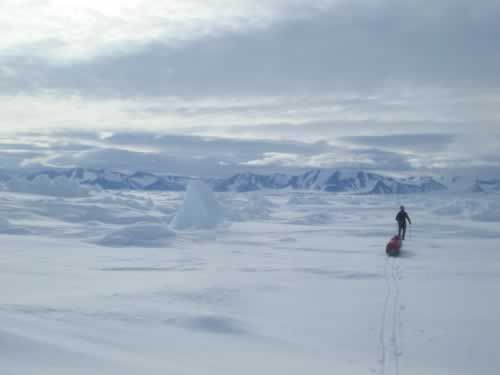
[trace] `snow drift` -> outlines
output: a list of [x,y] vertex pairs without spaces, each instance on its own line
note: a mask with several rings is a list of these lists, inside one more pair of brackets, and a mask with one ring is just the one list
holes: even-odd
[[335,219],[334,216],[327,212],[317,212],[319,213],[314,213],[306,215],[302,217],[289,221],[290,224],[303,225],[325,225],[333,223]]
[[261,192],[255,192],[248,195],[247,200],[239,201],[234,200],[228,203],[228,204],[225,208],[225,216],[231,220],[238,222],[253,220],[259,220],[268,219],[271,215],[272,209],[276,205],[265,197]]
[[183,204],[171,222],[171,228],[178,230],[193,229],[212,229],[224,221],[223,209],[219,204],[210,188],[202,181],[196,180],[189,183]]
[[135,224],[137,225],[127,226],[121,229],[115,231],[105,236],[97,242],[99,245],[115,247],[160,247],[166,245],[170,239],[175,238],[175,233],[167,227],[163,225],[153,224]]
[[4,218],[0,218],[0,234],[21,235],[29,234],[30,232],[26,229],[22,228],[11,223],[11,222]]
[[487,207],[479,212],[473,215],[472,216],[471,218],[476,221],[487,222],[500,222],[500,204],[496,202],[490,202]]
[[288,205],[327,205],[328,201],[320,196],[319,193],[310,194],[302,193],[295,193],[290,195],[290,197],[288,201]]
[[57,177],[51,180],[47,175],[42,175],[31,180],[24,178],[15,178],[6,182],[5,186],[8,191],[20,193],[44,195],[62,197],[87,197],[90,193],[90,189],[81,185],[77,181],[64,177]]
[[449,204],[434,210],[433,212],[438,215],[472,220],[482,222],[500,222],[500,204],[494,201],[490,202],[471,200],[473,199],[466,199],[462,200],[456,200]]
[[463,216],[470,217],[479,213],[482,211],[482,207],[480,203],[474,200],[468,199],[462,200],[456,200],[446,205],[436,209],[433,212],[437,215],[442,216],[459,217]]

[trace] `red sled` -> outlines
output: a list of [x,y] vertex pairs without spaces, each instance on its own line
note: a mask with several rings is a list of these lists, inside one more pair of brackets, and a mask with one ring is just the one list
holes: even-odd
[[396,234],[389,242],[386,246],[386,254],[389,256],[398,256],[400,253],[402,245],[402,242],[400,238]]

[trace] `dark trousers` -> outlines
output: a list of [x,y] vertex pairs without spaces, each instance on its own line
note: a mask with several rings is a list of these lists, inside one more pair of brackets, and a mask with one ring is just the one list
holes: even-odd
[[400,239],[404,240],[405,239],[406,231],[406,223],[400,223],[398,224],[399,228],[398,234],[400,238]]

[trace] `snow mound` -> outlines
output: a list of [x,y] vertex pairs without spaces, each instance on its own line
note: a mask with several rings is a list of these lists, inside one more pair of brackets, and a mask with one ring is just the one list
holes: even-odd
[[332,223],[334,219],[332,215],[326,212],[322,212],[317,213],[313,213],[302,217],[291,221],[289,222],[290,224],[303,225],[324,225]]
[[62,197],[87,197],[90,193],[90,189],[79,184],[79,182],[69,178],[60,176],[52,179],[45,175],[39,175],[31,181],[25,178],[16,178],[11,180],[6,183],[6,187],[8,191],[20,193],[31,194],[44,195]]
[[469,199],[463,200],[456,200],[449,204],[433,211],[436,215],[468,219],[480,222],[500,222],[500,203],[496,202],[481,202]]
[[0,219],[0,234],[19,235],[29,234],[30,232],[29,231],[25,229],[12,224],[7,219],[1,218]]
[[299,193],[295,194],[292,194],[289,199],[288,201],[288,205],[328,205],[328,201],[320,197],[319,194],[308,194]]
[[435,209],[433,213],[440,216],[461,217],[470,217],[476,215],[482,211],[482,206],[479,202],[468,199],[463,200],[456,200],[442,207]]
[[189,182],[183,204],[171,222],[171,228],[178,230],[191,229],[213,229],[224,220],[224,213],[223,209],[219,204],[210,188],[203,181],[197,180]]
[[136,210],[143,211],[147,211],[153,209],[155,205],[151,198],[144,198],[132,195],[127,195],[120,192],[116,194],[107,194],[96,198],[94,202],[101,204],[118,206],[130,208]]
[[238,206],[233,202],[233,206],[226,208],[226,216],[231,220],[240,222],[245,221],[251,220],[266,219],[270,217],[272,211],[272,207],[276,206],[270,200],[266,199],[262,193],[258,192],[249,195],[247,200]]
[[475,221],[488,222],[500,222],[500,204],[495,202],[496,203],[491,203],[483,210],[471,216],[471,219]]
[[58,198],[50,198],[34,201],[32,203],[30,209],[34,214],[54,219],[77,224],[86,223],[101,223],[121,225],[132,225],[142,223],[158,224],[160,219],[145,212],[131,209],[128,207],[100,204],[94,204],[95,200],[83,200],[79,202],[69,201],[65,198],[58,197]]
[[137,225],[128,226],[113,232],[105,236],[97,242],[100,245],[114,247],[162,247],[175,237],[175,233],[167,227],[163,225],[153,224],[135,224]]

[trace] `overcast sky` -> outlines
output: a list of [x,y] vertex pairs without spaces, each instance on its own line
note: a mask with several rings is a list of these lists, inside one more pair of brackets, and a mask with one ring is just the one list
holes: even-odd
[[397,172],[438,172],[479,171],[483,173],[500,172],[500,2],[496,0],[225,0],[1,0],[0,7],[0,117],[2,132],[0,140],[0,168],[43,165],[75,165],[157,170],[179,173],[226,173],[230,170],[326,167],[358,167]]

